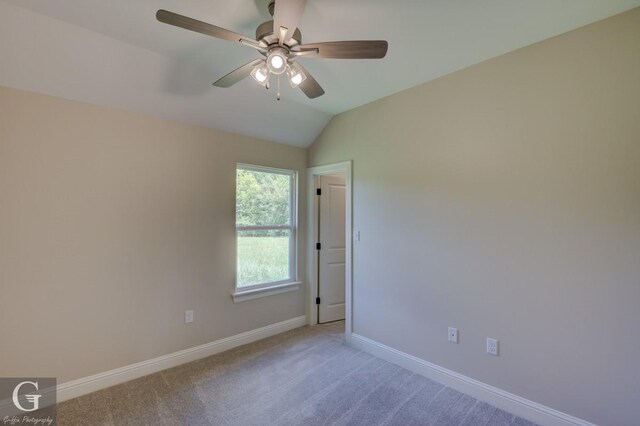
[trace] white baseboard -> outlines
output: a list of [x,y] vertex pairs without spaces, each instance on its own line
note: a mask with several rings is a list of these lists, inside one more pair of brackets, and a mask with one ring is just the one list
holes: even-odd
[[306,325],[307,321],[306,315],[284,321],[225,338],[198,346],[112,370],[61,384],[57,386],[57,401],[59,402],[77,397],[128,381],[163,370],[223,352],[227,350]]
[[359,349],[433,380],[523,418],[541,425],[558,426],[578,425],[583,426],[597,426],[588,422],[489,385],[413,356],[390,347],[360,335],[354,333],[349,340],[350,344]]

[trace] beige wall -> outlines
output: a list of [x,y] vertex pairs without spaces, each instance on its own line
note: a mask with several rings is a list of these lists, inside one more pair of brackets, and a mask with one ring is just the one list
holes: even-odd
[[[362,233],[354,248],[354,332],[537,402],[602,425],[637,425],[640,416],[640,215],[640,8],[616,17],[506,55],[334,117],[310,150],[310,166],[354,159],[354,227]],[[497,358],[484,353],[487,336],[499,338],[501,353]],[[460,345],[447,344],[447,325],[460,329]]]
[[[0,372],[0,376],[53,376],[64,382],[223,338],[305,314],[303,290],[235,304],[231,300],[235,277],[235,162],[252,163],[299,170],[300,188],[305,188],[306,150],[164,120],[0,87]],[[195,323],[184,325],[184,310],[195,309]],[[304,218],[305,196],[301,193],[299,218]]]

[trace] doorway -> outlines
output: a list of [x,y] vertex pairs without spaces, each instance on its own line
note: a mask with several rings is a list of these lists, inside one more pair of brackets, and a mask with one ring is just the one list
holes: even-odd
[[308,214],[309,218],[308,239],[308,269],[309,295],[308,322],[312,325],[339,321],[344,319],[345,329],[345,338],[349,340],[352,330],[351,318],[352,304],[352,204],[351,161],[324,166],[308,168]]
[[318,299],[316,303],[317,307],[317,322],[321,324],[345,319],[345,301],[346,237],[345,233],[346,213],[346,179],[344,173],[324,175],[316,177],[317,215],[318,219],[317,228],[317,269],[318,273],[317,286]]

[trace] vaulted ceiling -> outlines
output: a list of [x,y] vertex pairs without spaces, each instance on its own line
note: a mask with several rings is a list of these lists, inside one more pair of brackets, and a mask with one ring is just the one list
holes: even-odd
[[159,23],[155,18],[156,9],[164,8],[253,37],[258,24],[270,19],[267,9],[268,0],[0,0],[0,85],[165,117],[299,146],[309,146],[333,115],[499,55],[639,6],[640,0],[309,0],[300,26],[304,42],[362,39],[385,39],[389,41],[389,54],[383,60],[344,60],[304,58],[300,60],[326,90],[326,95],[313,100],[307,99],[300,91],[283,84],[282,101],[276,101],[274,90],[267,91],[249,78],[227,90],[210,85],[225,73],[259,56],[252,49]]

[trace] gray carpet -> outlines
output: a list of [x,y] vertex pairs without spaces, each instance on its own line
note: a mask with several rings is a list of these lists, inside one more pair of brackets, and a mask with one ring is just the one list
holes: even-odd
[[58,408],[59,425],[194,425],[368,425],[508,425],[531,426],[531,423],[442,385],[343,344],[343,322],[314,327],[304,327],[220,354],[135,380],[60,404]]

